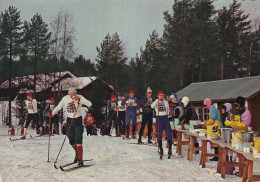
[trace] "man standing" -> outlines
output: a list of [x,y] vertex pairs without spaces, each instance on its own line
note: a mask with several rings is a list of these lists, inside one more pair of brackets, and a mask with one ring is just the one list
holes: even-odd
[[143,131],[145,128],[145,127],[147,123],[148,131],[148,143],[150,144],[152,143],[151,139],[151,135],[153,119],[153,109],[151,107],[152,102],[153,104],[154,99],[152,97],[152,90],[148,87],[147,89],[146,96],[143,97],[141,101],[142,108],[143,112],[142,119],[142,125],[139,134],[138,144],[142,143],[142,139]]
[[83,134],[83,128],[82,121],[81,106],[84,105],[88,107],[92,107],[92,103],[88,100],[86,99],[82,96],[77,94],[77,92],[75,88],[69,88],[68,95],[63,97],[57,107],[56,106],[50,115],[49,113],[49,117],[51,117],[58,113],[58,111],[62,109],[64,107],[66,108],[67,120],[67,126],[69,142],[72,147],[75,151],[75,155],[74,162],[78,162],[78,166],[79,165],[83,166],[83,150],[82,146]]
[[[55,134],[59,134],[59,117],[57,114],[55,115],[51,118],[50,124],[49,122],[50,128],[50,133],[52,133],[53,129],[52,131],[52,126],[54,123]],[[52,112],[56,106],[55,104],[55,100],[54,97],[50,97],[50,102],[47,106],[47,109],[48,113],[52,113]]]
[[108,127],[109,135],[108,133],[109,137],[111,135],[110,133],[112,125],[112,121],[114,124],[115,129],[116,127],[116,134],[118,137],[118,127],[117,120],[118,122],[117,117],[117,106],[116,95],[112,95],[111,97],[111,101],[110,99],[107,104],[108,110],[109,111],[108,114]]
[[119,131],[121,135],[125,135],[125,125],[126,121],[125,120],[125,116],[126,106],[122,106],[122,102],[123,102],[125,98],[123,96],[120,101],[118,103],[118,119]]
[[126,105],[126,128],[127,132],[126,137],[127,138],[129,139],[129,135],[130,123],[132,119],[132,138],[135,139],[136,120],[136,115],[138,111],[139,113],[140,104],[138,99],[134,97],[134,90],[130,90],[129,95],[129,97],[125,99],[122,103],[122,106]]
[[32,120],[35,122],[36,128],[36,134],[39,134],[40,133],[39,124],[39,119],[38,112],[37,103],[36,99],[32,99],[32,95],[31,93],[27,93],[27,99],[25,103],[28,110],[27,120],[25,126],[24,130],[24,134],[21,138],[21,139],[25,139],[26,138],[27,130],[29,125]]
[[165,130],[167,137],[169,146],[168,151],[168,153],[169,157],[172,153],[172,137],[171,128],[168,116],[169,114],[169,105],[168,101],[164,100],[164,92],[161,90],[157,93],[158,99],[152,103],[151,108],[155,109],[156,113],[156,120],[157,134],[159,131],[158,142],[159,142],[160,156],[164,155],[163,154],[162,141],[162,137],[163,129]]

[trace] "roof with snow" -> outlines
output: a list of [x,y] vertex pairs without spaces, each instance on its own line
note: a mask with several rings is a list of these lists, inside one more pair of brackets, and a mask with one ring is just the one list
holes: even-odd
[[[67,71],[65,72],[50,73],[44,74],[37,74],[36,77],[36,93],[41,93],[41,95],[45,95],[47,93],[57,91],[58,91],[60,87],[60,91],[67,91],[69,87],[74,87],[78,90],[80,90],[86,87],[95,81],[98,80],[102,82],[105,85],[111,90],[115,89],[109,84],[105,81],[98,77],[93,76],[91,77],[77,77],[75,76],[71,73]],[[19,94],[24,94],[29,92],[33,92],[34,88],[34,75],[29,75],[25,76],[17,77],[12,78],[12,96],[13,98],[17,96]],[[9,87],[9,80],[7,80],[1,84],[0,85],[0,100],[6,100],[7,97],[8,99]]]
[[193,83],[189,85],[181,90],[177,92],[178,97],[181,98],[185,96],[189,97],[190,101],[195,102],[202,101],[206,98],[210,98],[214,101],[229,100],[233,100],[239,96],[242,96],[249,100],[256,95],[260,94],[260,76],[254,76],[256,77],[251,77],[232,79],[223,80],[215,81],[203,82]]

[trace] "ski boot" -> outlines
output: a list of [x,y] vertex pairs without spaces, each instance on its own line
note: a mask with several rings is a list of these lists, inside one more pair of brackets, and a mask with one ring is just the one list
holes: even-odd
[[127,139],[129,139],[129,126],[126,126],[126,129],[127,133],[125,137]]
[[74,163],[77,163],[79,161],[78,156],[76,153],[74,160]]
[[170,148],[168,151],[168,158],[169,160],[172,154],[172,150]]
[[84,166],[83,160],[79,160],[78,162],[78,166]]
[[153,143],[151,139],[151,137],[149,137],[148,140],[148,144],[152,144]]
[[142,144],[143,143],[141,138],[138,139],[138,144]]
[[[194,144],[196,148],[199,147],[199,143],[196,143]],[[195,155],[199,154],[199,151],[197,151],[196,150]]]
[[20,137],[20,139],[24,140],[26,137],[27,136],[24,136]]
[[161,146],[159,149],[160,159],[162,159],[163,155],[163,148]]
[[136,139],[135,132],[136,126],[133,126],[132,129],[132,137],[130,138],[135,139]]

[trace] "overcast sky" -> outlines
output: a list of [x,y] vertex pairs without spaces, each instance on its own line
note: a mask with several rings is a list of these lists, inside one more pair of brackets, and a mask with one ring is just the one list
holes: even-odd
[[[108,32],[110,34],[117,32],[124,42],[128,57],[134,57],[139,51],[141,46],[144,46],[151,32],[155,29],[161,35],[163,30],[163,26],[165,23],[163,16],[163,11],[171,11],[174,0],[0,0],[0,12],[12,5],[18,8],[21,13],[21,20],[29,20],[37,13],[41,14],[44,19],[48,24],[61,8],[62,9],[69,11],[73,16],[75,22],[76,38],[75,46],[77,54],[81,54],[94,61],[97,55],[96,46],[98,47]],[[260,0],[241,0],[238,2],[242,2],[242,7],[246,13],[250,13],[250,18],[260,18]],[[233,0],[215,0],[216,9],[218,9],[225,5],[229,5]]]

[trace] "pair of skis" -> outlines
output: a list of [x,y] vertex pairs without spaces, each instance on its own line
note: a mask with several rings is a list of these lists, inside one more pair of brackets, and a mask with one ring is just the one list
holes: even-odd
[[[60,169],[62,171],[66,171],[64,172],[69,171],[70,171],[80,168],[85,167],[89,167],[95,164],[91,164],[77,165],[76,166],[73,164],[79,164],[76,162],[72,162],[64,165],[56,165],[56,163],[54,163],[54,168],[56,169]],[[87,160],[83,160],[83,162],[89,161],[93,161],[93,159],[89,159]],[[73,165],[75,166],[72,166]]]
[[[16,141],[21,140],[25,140],[26,138],[25,139],[19,138],[12,138],[14,139],[10,138],[10,141]],[[29,139],[39,137],[43,137],[40,135],[33,136],[31,134]],[[27,137],[27,139],[28,139],[28,138]]]

